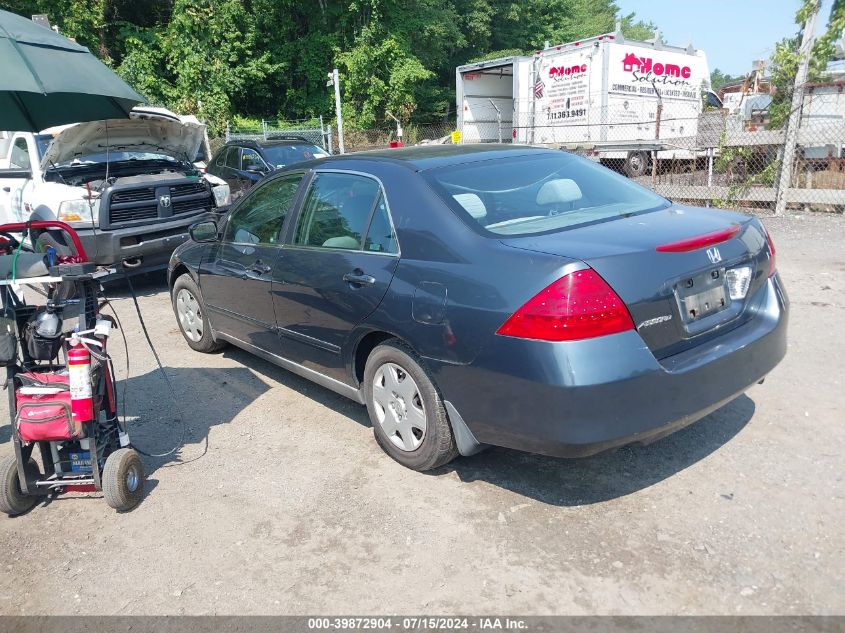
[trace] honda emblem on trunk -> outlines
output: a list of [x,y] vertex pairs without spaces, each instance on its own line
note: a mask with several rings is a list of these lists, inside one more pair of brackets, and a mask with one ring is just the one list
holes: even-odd
[[171,197],[168,195],[164,196],[159,197],[159,202],[162,207],[166,208],[170,207],[171,201]]
[[719,263],[722,259],[721,255],[717,247],[709,248],[706,252],[709,259],[712,264]]

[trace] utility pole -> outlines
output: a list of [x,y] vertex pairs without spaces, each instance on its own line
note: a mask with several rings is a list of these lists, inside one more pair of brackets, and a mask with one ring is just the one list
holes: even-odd
[[334,85],[336,115],[338,134],[338,144],[340,154],[344,154],[345,152],[343,132],[343,126],[341,106],[340,88],[339,83],[339,73],[337,67],[328,75],[329,80],[326,85]]
[[[655,80],[652,80],[652,85],[657,97],[657,102],[655,128],[655,141],[659,141],[660,137],[660,130],[663,108],[662,96],[658,88],[657,88]],[[652,189],[656,188],[658,162],[658,149],[655,149],[652,153]],[[655,38],[659,38],[659,32],[655,30]]]
[[791,185],[793,173],[794,162],[804,96],[804,89],[807,79],[813,43],[815,24],[821,4],[817,0],[809,14],[804,25],[801,44],[799,51],[799,63],[795,79],[790,112],[786,128],[781,168],[777,186],[775,210],[776,215],[782,214],[786,208],[786,192]]

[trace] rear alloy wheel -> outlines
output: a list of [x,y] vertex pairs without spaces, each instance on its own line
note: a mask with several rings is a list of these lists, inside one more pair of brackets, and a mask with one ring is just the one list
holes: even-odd
[[199,289],[193,279],[187,274],[182,274],[175,282],[171,293],[173,306],[181,331],[188,345],[194,350],[206,353],[213,353],[225,347],[225,342],[216,341],[212,338],[211,329]]
[[444,465],[456,457],[458,453],[443,403],[431,379],[412,350],[398,341],[390,341],[375,348],[367,361],[364,375],[366,403],[377,442],[394,460],[411,469],[425,471]]

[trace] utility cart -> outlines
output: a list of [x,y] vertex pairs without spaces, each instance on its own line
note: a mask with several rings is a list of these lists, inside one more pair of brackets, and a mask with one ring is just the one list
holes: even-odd
[[[6,367],[6,381],[14,454],[0,461],[0,511],[13,516],[27,511],[41,498],[68,492],[101,491],[110,506],[122,512],[135,506],[143,495],[144,467],[118,417],[113,366],[106,347],[113,321],[99,313],[99,285],[94,264],[90,262],[76,233],[70,226],[53,220],[32,222],[0,225],[0,294],[3,300],[0,315],[0,363]],[[43,472],[34,458],[36,447]],[[33,296],[44,302],[29,303]]]

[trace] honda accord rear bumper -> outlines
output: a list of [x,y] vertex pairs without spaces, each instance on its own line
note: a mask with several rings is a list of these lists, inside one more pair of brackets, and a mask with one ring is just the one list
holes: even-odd
[[432,368],[443,396],[479,442],[543,454],[570,457],[585,456],[625,444],[650,441],[688,425],[724,405],[764,378],[785,356],[788,312],[788,300],[776,275],[761,288],[753,319],[717,338],[679,354],[658,361],[635,331],[575,342],[555,343],[496,336],[471,365],[458,366],[432,362]]

